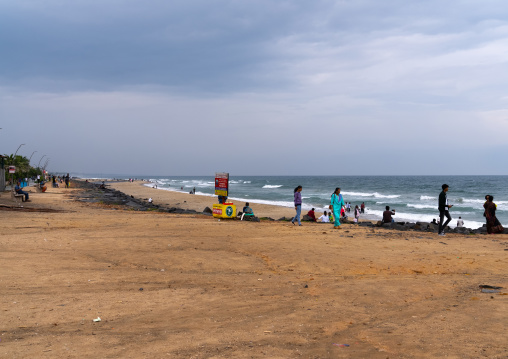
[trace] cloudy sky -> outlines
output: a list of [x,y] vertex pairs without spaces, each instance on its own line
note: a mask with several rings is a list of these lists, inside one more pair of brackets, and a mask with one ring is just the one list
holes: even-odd
[[0,0],[0,153],[11,154],[24,142],[18,153],[29,157],[34,150],[33,163],[37,164],[43,154],[50,158],[49,170],[82,173],[154,175],[212,175],[217,171],[227,171],[234,175],[339,175],[508,174],[506,159],[508,152],[508,11],[505,1],[363,0],[312,1],[242,0],[152,0],[148,1],[120,0]]

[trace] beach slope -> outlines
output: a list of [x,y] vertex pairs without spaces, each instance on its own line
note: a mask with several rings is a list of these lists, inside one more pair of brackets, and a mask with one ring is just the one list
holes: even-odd
[[[278,221],[247,222],[219,220],[201,214],[189,215],[133,210],[124,206],[77,201],[73,198],[81,189],[48,188],[48,193],[33,193],[24,210],[2,207],[0,302],[2,313],[0,356],[7,358],[145,358],[437,358],[504,358],[508,356],[506,337],[508,322],[507,235],[449,235],[440,238],[435,233],[401,232],[344,225],[340,232],[325,224],[306,224],[301,227]],[[176,197],[157,198],[159,191],[131,182],[120,186],[125,193],[141,199],[151,197],[157,202],[202,210],[213,203],[213,199],[181,194]],[[263,215],[292,215],[291,209],[279,208],[266,213],[259,207],[253,209]],[[494,293],[481,293],[479,284],[504,287]],[[13,205],[7,195],[0,196],[0,204]]]

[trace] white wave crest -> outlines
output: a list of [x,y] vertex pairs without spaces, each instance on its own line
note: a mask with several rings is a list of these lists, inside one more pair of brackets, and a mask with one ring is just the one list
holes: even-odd
[[434,200],[438,198],[436,197],[422,195],[421,197],[420,195],[420,200]]
[[347,192],[341,192],[342,194],[346,196],[359,197],[365,197],[384,198],[398,198],[402,196],[398,195],[384,195],[377,192],[372,193],[354,192],[349,192],[345,191]]
[[437,205],[433,205],[419,204],[407,204],[407,207],[410,207],[420,209],[437,209]]
[[266,189],[270,189],[279,188],[283,186],[284,185],[265,185],[261,188]]

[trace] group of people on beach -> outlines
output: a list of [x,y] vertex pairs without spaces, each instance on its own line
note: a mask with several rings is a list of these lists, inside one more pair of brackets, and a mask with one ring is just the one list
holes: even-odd
[[[492,195],[486,195],[485,198],[484,209],[484,213],[483,215],[486,219],[487,233],[490,234],[502,233],[505,230],[497,218],[495,213],[498,206],[493,202],[494,198]],[[439,196],[438,207],[440,213],[440,217],[438,231],[438,235],[442,236],[446,235],[444,231],[446,227],[452,219],[449,210],[454,206],[448,202],[447,194],[449,187],[447,184],[442,184],[442,191]],[[463,222],[460,216],[457,225],[463,226]],[[445,217],[448,219],[443,223]]]
[[[345,213],[350,211],[351,206],[350,202],[345,202],[340,192],[341,190],[338,186],[331,195],[329,208],[330,212],[328,216],[326,211],[319,219],[323,222],[329,222],[333,221],[335,229],[340,229],[340,218],[347,218]],[[439,216],[438,229],[438,233],[441,237],[445,235],[445,229],[452,219],[449,210],[454,206],[448,202],[447,194],[449,187],[447,184],[442,184],[442,191],[439,196],[438,203]],[[485,210],[483,215],[486,219],[487,233],[492,234],[501,233],[505,230],[495,215],[497,205],[493,202],[494,198],[491,194],[484,197],[486,201],[483,206]],[[300,185],[294,189],[294,202],[296,213],[291,222],[295,225],[301,226],[301,216],[302,198],[301,194],[303,187]],[[387,205],[386,209],[383,213],[382,223],[389,223],[394,222],[393,215],[395,215],[395,209],[391,210]],[[355,222],[359,220],[360,213],[364,213],[365,205],[363,202],[360,207],[356,204],[355,209]],[[316,221],[314,207],[307,214],[312,220]],[[463,221],[460,216],[457,225],[463,227]],[[447,220],[444,222],[445,216]]]
[[[333,220],[334,225],[334,229],[340,229],[340,219],[345,217],[346,205],[340,192],[341,190],[338,186],[333,193],[332,192],[329,208],[331,216],[328,216],[328,221],[325,220],[325,222],[329,222]],[[299,226],[302,226],[301,221],[301,215],[302,199],[301,192],[303,188],[300,184],[294,190],[294,202],[296,213],[291,222],[295,225],[297,221]],[[359,220],[360,210],[358,204],[355,208],[355,219]],[[315,215],[312,209],[312,214],[315,221]],[[323,221],[323,215],[319,218]]]

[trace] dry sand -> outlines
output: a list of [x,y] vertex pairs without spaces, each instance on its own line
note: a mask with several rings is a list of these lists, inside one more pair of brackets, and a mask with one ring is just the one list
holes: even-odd
[[[434,234],[363,228],[346,225],[339,232],[326,224],[309,224],[299,227],[283,222],[255,223],[216,219],[202,215],[181,215],[152,212],[140,212],[96,204],[76,202],[69,195],[80,189],[48,189],[48,193],[31,193],[33,201],[24,205],[35,210],[17,210],[1,207],[2,229],[0,236],[1,261],[0,284],[1,298],[0,358],[438,358],[507,358],[508,293],[508,235],[468,235],[450,234],[443,238]],[[151,189],[134,182],[114,185],[132,195],[199,210],[213,203],[213,199]],[[252,205],[258,216],[292,216],[293,210]],[[481,293],[478,287],[481,283],[505,287],[500,293]],[[13,205],[8,192],[0,196],[0,204]],[[40,212],[48,207],[62,212]]]

